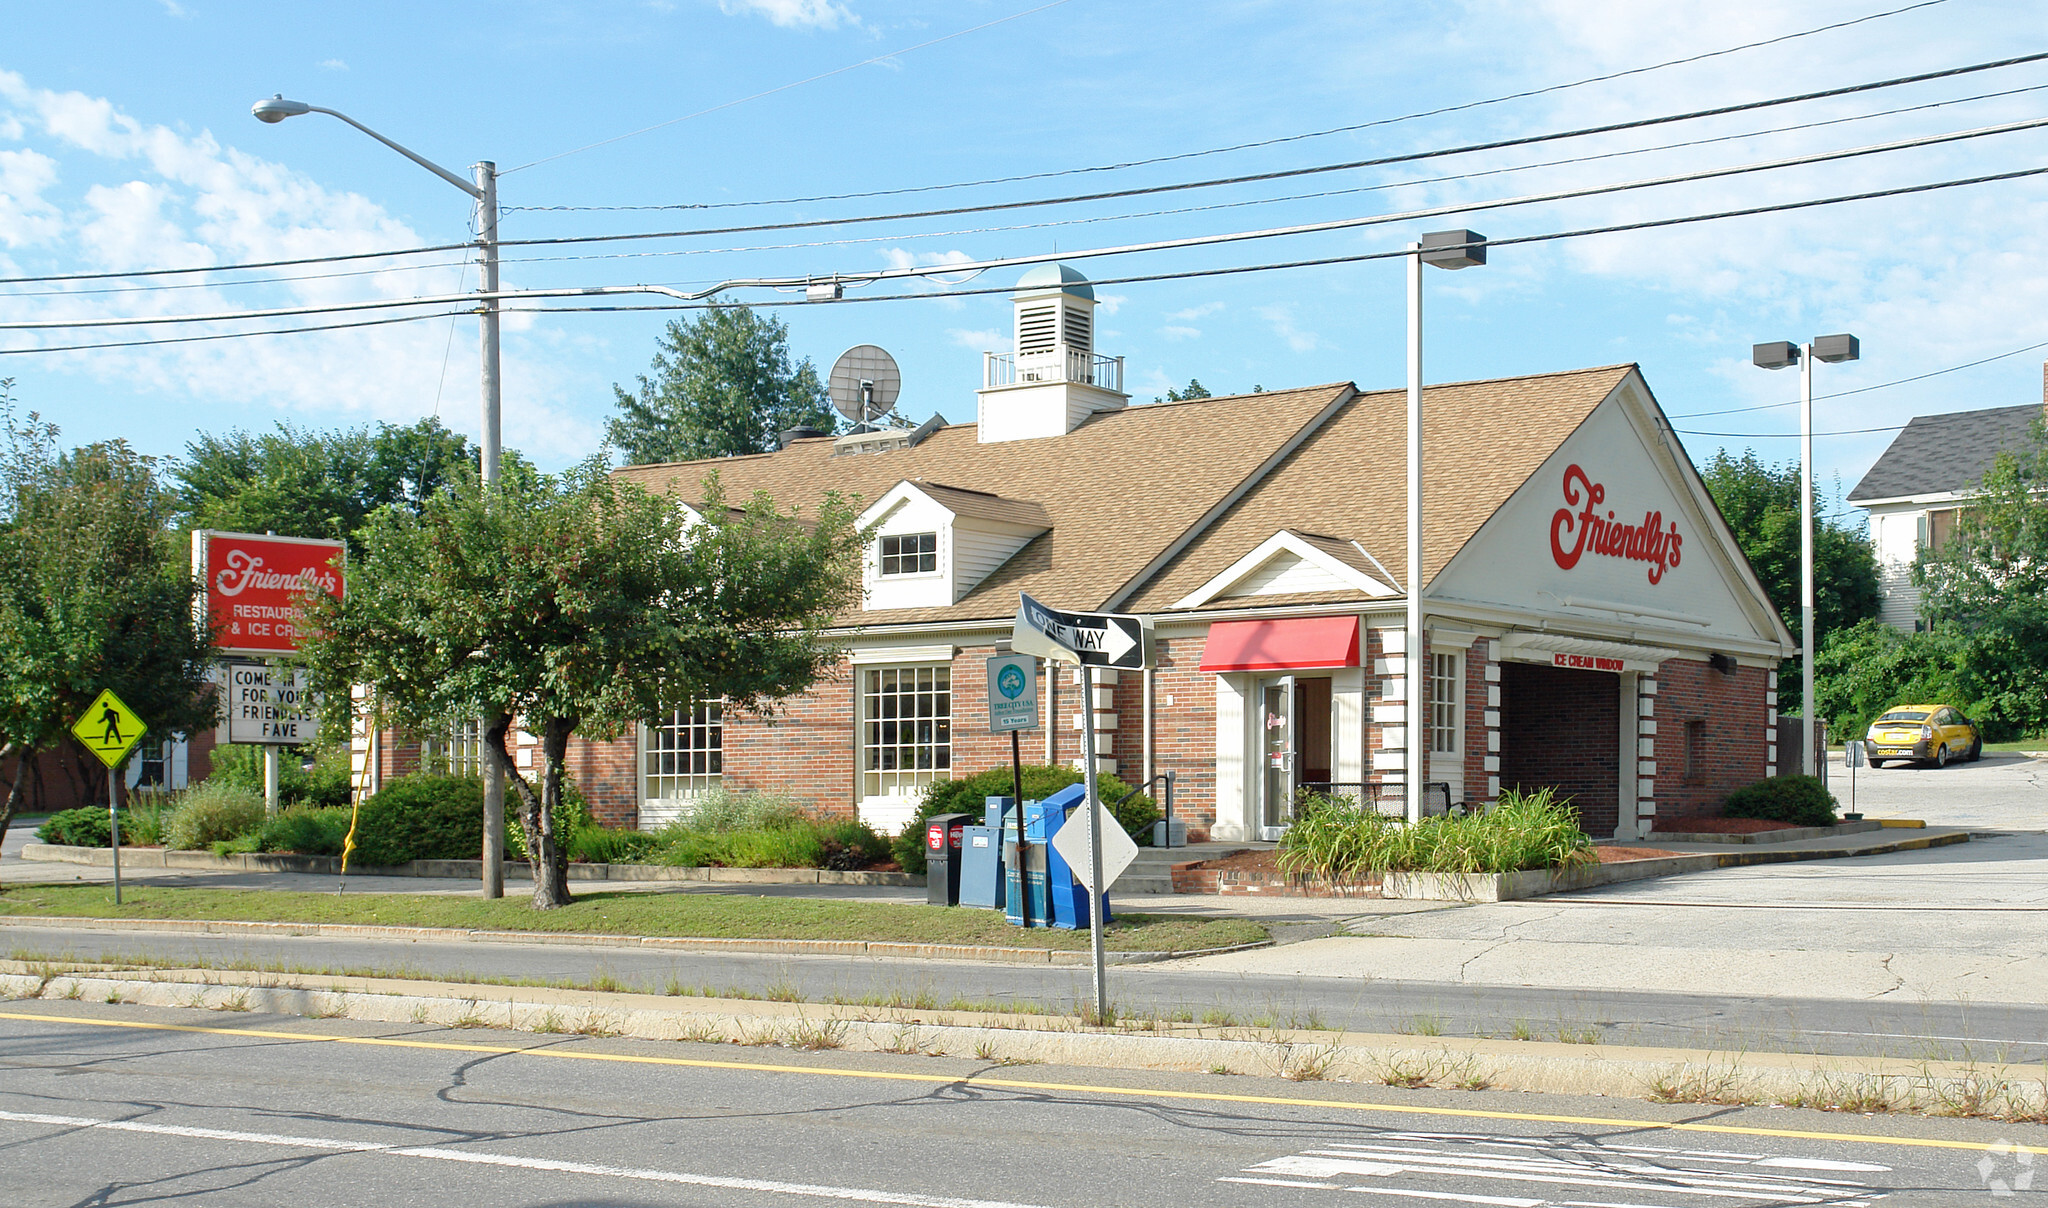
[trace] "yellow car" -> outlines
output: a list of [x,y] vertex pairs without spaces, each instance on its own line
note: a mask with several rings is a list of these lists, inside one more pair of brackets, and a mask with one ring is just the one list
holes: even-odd
[[1959,759],[1973,761],[1981,756],[1982,740],[1979,729],[1956,708],[1937,704],[1915,704],[1894,707],[1877,718],[1867,732],[1867,759],[1872,768],[1880,767],[1884,761],[1909,759],[1928,762],[1939,768]]

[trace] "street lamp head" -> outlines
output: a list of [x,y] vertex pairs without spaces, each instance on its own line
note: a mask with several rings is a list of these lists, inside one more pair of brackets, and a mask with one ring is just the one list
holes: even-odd
[[1860,356],[1860,343],[1855,335],[1845,334],[1815,336],[1811,343],[1813,355],[1817,360],[1828,363],[1835,363],[1858,360]]
[[266,123],[273,124],[283,121],[287,117],[301,115],[310,111],[311,107],[307,103],[286,99],[279,94],[271,98],[259,101],[252,105],[252,113],[257,119]]
[[1469,230],[1452,230],[1426,233],[1420,238],[1421,258],[1424,264],[1452,270],[1486,264],[1486,241],[1484,236]]
[[1792,342],[1777,341],[1753,345],[1753,364],[1758,367],[1775,370],[1795,365],[1800,361],[1800,347]]

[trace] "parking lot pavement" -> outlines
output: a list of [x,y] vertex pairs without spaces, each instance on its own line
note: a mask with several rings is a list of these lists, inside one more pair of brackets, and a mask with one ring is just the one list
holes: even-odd
[[[1918,818],[1933,826],[1961,826],[1977,829],[2048,831],[2048,761],[2011,753],[1986,753],[1979,761],[1938,768],[1893,762],[1881,768],[1859,768],[1854,773],[1854,798],[1857,810],[1871,818]],[[1839,752],[1832,752],[1827,784],[1846,812],[1852,799],[1850,774]]]
[[1353,920],[1349,935],[1184,962],[1181,967],[1253,975],[1313,975],[1460,984],[1724,994],[1765,998],[1870,999],[1927,1003],[2037,1003],[2048,1001],[2048,947],[2040,925],[2048,915],[2048,833],[1984,835],[1967,844],[1843,860],[1729,868],[1543,898],[1403,916]]

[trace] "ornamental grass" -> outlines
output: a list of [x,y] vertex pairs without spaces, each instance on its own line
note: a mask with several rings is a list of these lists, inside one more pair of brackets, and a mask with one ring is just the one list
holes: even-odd
[[1505,789],[1495,805],[1483,812],[1429,817],[1413,824],[1359,807],[1352,797],[1328,798],[1304,794],[1296,820],[1281,841],[1275,857],[1282,872],[1341,881],[1383,878],[1388,872],[1497,873],[1576,866],[1594,861],[1592,842],[1580,827],[1577,811],[1548,787],[1529,792]]

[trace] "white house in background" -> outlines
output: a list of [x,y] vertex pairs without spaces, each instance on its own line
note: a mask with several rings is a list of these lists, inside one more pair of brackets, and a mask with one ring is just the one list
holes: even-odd
[[[1912,580],[1912,568],[1922,549],[1941,549],[1953,533],[1958,513],[2001,451],[2020,448],[2033,421],[2044,415],[2044,407],[2030,404],[1913,418],[1847,497],[1846,503],[1867,510],[1882,590],[1881,620],[1907,633],[1924,626],[1919,614],[1920,592]],[[2048,366],[2044,366],[2044,404],[2048,404]]]

